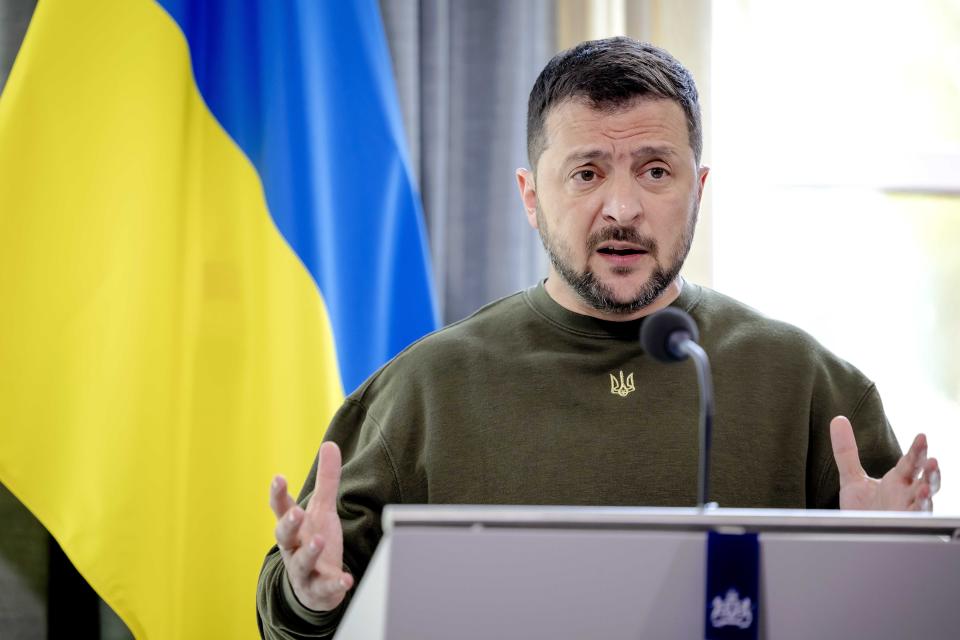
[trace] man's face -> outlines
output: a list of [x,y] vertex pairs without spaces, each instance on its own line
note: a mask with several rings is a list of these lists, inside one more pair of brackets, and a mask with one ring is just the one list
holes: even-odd
[[537,229],[552,262],[548,286],[558,302],[570,309],[620,317],[631,316],[656,300],[676,278],[691,244],[707,169],[698,167],[690,145],[684,112],[676,102],[660,99],[641,99],[616,111],[596,111],[580,100],[570,100],[552,108],[545,121],[546,146],[539,159],[535,176],[522,169],[517,176],[530,224]]

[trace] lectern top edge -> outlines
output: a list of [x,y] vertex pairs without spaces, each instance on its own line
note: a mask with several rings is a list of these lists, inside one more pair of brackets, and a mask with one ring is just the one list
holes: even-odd
[[703,531],[726,528],[738,528],[746,531],[769,532],[908,534],[945,536],[960,539],[960,517],[935,517],[929,513],[909,512],[882,512],[818,510],[738,509],[717,508],[705,510],[692,508],[651,507],[647,508],[617,507],[444,505],[387,505],[383,513],[384,532],[410,527],[574,529]]

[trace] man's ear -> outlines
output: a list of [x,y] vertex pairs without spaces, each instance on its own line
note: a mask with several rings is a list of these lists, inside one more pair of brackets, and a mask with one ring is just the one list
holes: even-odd
[[534,229],[538,229],[536,212],[537,208],[537,196],[534,175],[530,170],[523,168],[519,168],[516,172],[517,182],[520,194],[529,224]]
[[707,178],[710,168],[704,165],[699,168],[698,173],[698,204],[702,198],[703,192]]

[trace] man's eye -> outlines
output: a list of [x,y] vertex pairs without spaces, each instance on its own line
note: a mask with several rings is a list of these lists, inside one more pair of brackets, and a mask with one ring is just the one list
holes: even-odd
[[667,169],[660,167],[654,167],[649,170],[649,173],[652,178],[656,180],[659,180],[667,177]]
[[596,173],[592,170],[582,170],[575,173],[574,176],[581,182],[589,182],[593,181],[596,177]]

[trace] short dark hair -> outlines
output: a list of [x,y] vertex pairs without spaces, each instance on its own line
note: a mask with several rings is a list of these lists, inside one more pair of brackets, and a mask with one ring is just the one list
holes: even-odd
[[570,99],[584,98],[591,107],[600,110],[615,110],[627,106],[638,98],[668,99],[678,103],[685,113],[690,144],[699,165],[702,152],[702,125],[698,94],[692,74],[667,51],[655,46],[621,36],[584,42],[558,54],[549,61],[536,80],[529,96],[527,123],[527,153],[533,170],[546,145],[545,121],[551,108]]

